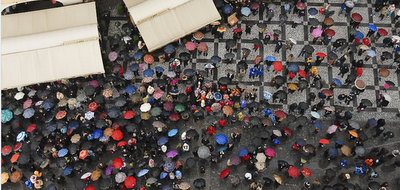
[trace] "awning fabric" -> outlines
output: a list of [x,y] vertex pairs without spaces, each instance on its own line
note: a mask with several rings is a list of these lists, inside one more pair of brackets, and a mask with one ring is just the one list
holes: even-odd
[[38,83],[53,81],[61,79],[88,75],[93,74],[104,73],[98,34],[95,2],[50,9],[2,16],[2,43],[1,78],[1,89],[8,89]]
[[196,31],[208,24],[221,18],[212,0],[124,0],[125,3],[133,20],[140,32],[149,51],[153,51],[166,45],[169,43]]

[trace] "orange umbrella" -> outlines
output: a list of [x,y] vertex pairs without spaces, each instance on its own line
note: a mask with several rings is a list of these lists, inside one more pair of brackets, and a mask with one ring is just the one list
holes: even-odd
[[67,112],[63,110],[64,111],[59,111],[56,115],[56,119],[60,119],[64,118],[67,114]]
[[150,54],[146,54],[144,57],[144,62],[148,64],[152,64],[154,61],[154,57]]
[[81,152],[80,150],[79,157],[79,158],[83,160],[84,159],[88,156],[88,150],[82,150]]
[[115,131],[111,128],[107,128],[103,131],[103,135],[106,137],[110,137],[113,133]]
[[311,177],[312,173],[311,173],[310,169],[306,168],[301,168],[301,173],[302,173],[304,177]]
[[93,181],[97,181],[101,176],[101,171],[97,169],[98,170],[93,171],[91,177],[91,178]]
[[18,171],[14,171],[11,175],[10,178],[11,182],[16,183],[21,180],[22,176],[23,178],[23,174],[22,172],[17,170]]
[[359,137],[358,133],[357,133],[354,131],[349,131],[349,134],[355,137]]
[[20,153],[15,153],[10,160],[12,164],[13,163],[16,162],[18,159],[20,155],[18,154]]
[[229,116],[233,114],[233,110],[231,106],[224,106],[223,109],[224,114],[228,115]]

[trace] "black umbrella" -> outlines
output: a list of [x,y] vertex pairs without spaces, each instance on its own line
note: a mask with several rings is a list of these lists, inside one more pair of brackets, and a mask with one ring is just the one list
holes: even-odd
[[329,178],[334,178],[336,176],[336,172],[332,169],[330,168],[325,171],[325,176]]
[[262,44],[262,43],[259,39],[255,38],[254,37],[252,41],[253,43],[254,44],[255,44],[259,46],[263,45]]
[[217,122],[217,119],[214,117],[209,117],[207,120],[208,125],[209,124],[212,124]]
[[260,146],[262,143],[262,139],[260,137],[256,137],[252,139],[252,143],[257,146]]
[[236,46],[236,41],[232,39],[228,39],[230,40],[227,40],[226,45],[227,48],[232,48]]
[[250,154],[251,153],[252,153],[256,151],[257,150],[257,146],[255,144],[251,144],[247,146],[246,148]]
[[286,81],[286,80],[283,76],[279,75],[275,77],[275,83],[278,85],[283,85]]
[[117,118],[120,114],[120,109],[117,107],[111,107],[108,111],[108,113],[107,113],[110,118]]
[[105,120],[99,120],[97,121],[96,122],[96,127],[99,128],[103,128],[106,124]]
[[92,148],[93,146],[92,142],[88,141],[84,143],[83,143],[81,147],[82,150],[88,150]]
[[126,128],[127,132],[134,133],[132,132],[136,132],[134,131],[138,128],[137,127],[134,123],[131,123],[127,125]]
[[199,178],[195,180],[194,179],[193,185],[197,188],[205,187],[205,180],[203,178]]
[[313,26],[318,26],[319,25],[319,21],[318,20],[314,18],[310,18],[309,20],[309,24]]
[[85,89],[85,93],[88,97],[89,96],[93,95],[95,91],[95,87],[92,85],[88,85]]
[[365,155],[365,151],[364,147],[360,146],[357,146],[355,149],[355,153],[360,157],[366,156]]
[[73,154],[77,152],[78,148],[79,148],[77,144],[73,143],[72,143],[68,146],[68,150],[70,154]]
[[313,47],[309,45],[305,45],[304,47],[306,52],[310,54],[312,54],[314,52],[314,48]]
[[355,189],[355,185],[350,183],[345,183],[343,184],[345,188],[350,189]]
[[159,176],[161,172],[160,168],[155,167],[151,169],[150,172],[149,172],[152,177],[158,177]]
[[108,189],[110,187],[112,182],[110,178],[105,178],[101,179],[101,180],[100,184],[102,189]]
[[55,103],[54,99],[50,98],[45,100],[44,100],[41,106],[45,109],[51,109],[55,104]]
[[237,66],[238,66],[239,69],[243,69],[244,70],[248,69],[248,66],[246,62],[242,61],[240,61]]
[[362,99],[361,102],[363,104],[367,106],[372,106],[372,102],[370,100],[366,99]]
[[266,187],[271,187],[269,186],[273,185],[274,181],[272,179],[265,177],[263,177],[264,183],[263,185]]
[[186,94],[179,94],[176,101],[179,103],[183,103],[187,102],[187,98],[188,99]]
[[218,81],[219,84],[225,86],[229,84],[230,80],[228,77],[221,77]]
[[300,102],[299,104],[299,108],[302,109],[307,110],[309,108],[309,104],[308,104],[305,102]]
[[266,28],[267,26],[267,24],[263,23],[259,23],[257,24],[259,28]]
[[224,1],[222,0],[214,0],[214,3],[217,8],[221,8],[224,4]]
[[328,157],[332,160],[336,159],[338,155],[338,150],[335,148],[331,147],[328,152]]
[[185,61],[190,60],[190,56],[191,57],[189,53],[187,52],[183,52],[179,54],[180,59],[183,61]]
[[[247,107],[255,108],[256,107],[260,104],[259,103],[254,101],[255,102],[251,102],[250,105],[249,103]],[[257,117],[257,119],[258,119],[258,118]]]
[[394,87],[395,86],[394,82],[390,81],[385,81],[385,83],[392,87]]
[[372,181],[368,183],[368,187],[372,190],[379,190],[381,186],[380,185],[379,183],[375,181]]
[[309,119],[305,116],[299,116],[296,121],[298,124],[303,126],[307,124],[308,120]]
[[322,190],[335,190],[332,186],[326,185],[324,186],[323,186]]
[[328,54],[328,58],[333,59],[334,59],[334,60],[338,58],[337,54],[333,53],[334,52],[329,52]]
[[274,31],[273,29],[273,33],[280,34],[281,34],[283,33],[279,30],[275,29]]
[[127,102],[127,100],[122,96],[120,96],[114,100],[115,102],[115,106],[120,107],[124,106]]
[[272,135],[266,130],[262,130],[260,133],[258,133],[262,139],[266,140],[267,139]]
[[393,57],[393,56],[390,52],[384,51],[382,54],[382,56],[384,56],[388,59],[392,59]]
[[260,121],[258,117],[251,117],[250,119],[250,123],[256,126],[260,124]]
[[194,158],[190,157],[188,158],[187,158],[185,163],[188,168],[194,168],[195,167],[197,162],[196,161]]
[[84,181],[85,180],[77,180],[73,183],[75,184],[75,188],[78,189],[85,189],[86,185]]
[[196,141],[197,141],[199,137],[199,133],[195,130],[193,129],[191,129],[186,132],[186,136],[190,139],[192,139]]
[[275,94],[274,92],[274,96],[275,96],[280,99],[286,99],[287,97],[287,93],[285,91],[281,90],[277,91]]
[[52,113],[48,113],[45,118],[45,123],[48,123],[53,120],[55,115]]
[[335,183],[337,184],[333,185],[333,188],[338,189],[344,189],[345,188],[343,184],[339,183]]
[[212,64],[213,63],[217,63],[221,62],[221,58],[218,56],[212,56],[211,59]]
[[[19,164],[24,164],[28,163],[30,159],[30,155],[29,152],[25,151],[25,152],[23,151],[20,155],[18,159]],[[36,152],[35,153],[36,155]]]
[[289,18],[288,17],[285,13],[283,13],[279,15],[279,19],[283,21],[285,21]]
[[231,59],[235,58],[235,54],[231,53],[227,53],[223,56],[227,59]]
[[184,72],[185,75],[190,77],[193,76],[194,76],[195,72],[193,69],[185,69]]
[[295,116],[291,114],[287,115],[287,117],[285,118],[285,122],[286,121],[291,123],[296,121],[297,120],[296,116]]
[[198,117],[200,117],[204,116],[204,112],[202,111],[197,111],[199,112],[195,112],[194,115]]
[[367,141],[368,139],[368,137],[363,131],[359,131],[358,134],[360,136],[357,138],[361,141]]
[[97,103],[101,104],[104,103],[105,99],[103,95],[98,95],[94,97],[94,101]]

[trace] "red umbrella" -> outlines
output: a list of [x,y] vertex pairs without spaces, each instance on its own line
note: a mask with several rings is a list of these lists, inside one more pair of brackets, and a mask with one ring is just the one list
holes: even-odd
[[81,151],[80,151],[79,155],[79,159],[83,159],[82,160],[86,158],[88,155],[88,150],[83,150]]
[[118,142],[117,146],[119,147],[127,145],[127,142],[125,141],[121,141],[119,142]]
[[28,126],[26,132],[31,132],[36,129],[36,124],[32,124]]
[[316,55],[320,57],[326,57],[328,55],[324,54],[326,53],[318,52]]
[[379,28],[378,31],[378,33],[382,36],[387,36],[388,32],[384,29],[383,28]]
[[113,167],[117,169],[120,169],[124,164],[123,160],[121,158],[117,158],[113,160]]
[[127,189],[128,188],[133,188],[136,184],[136,180],[133,176],[129,176],[125,179],[124,183]]
[[150,54],[146,54],[144,57],[144,62],[148,64],[152,64],[154,61],[154,57]]
[[310,169],[306,168],[301,168],[301,173],[302,173],[304,177],[311,177],[312,173],[311,173]]
[[281,110],[277,110],[279,111],[275,111],[274,115],[275,113],[275,116],[282,118],[286,117],[287,115],[287,113]]
[[197,45],[197,49],[200,51],[207,51],[208,50],[208,46],[204,43],[200,43]]
[[174,108],[174,106],[172,102],[167,102],[163,104],[163,108],[167,111],[172,111]]
[[290,129],[286,127],[284,128],[283,129],[283,130],[287,135],[292,136],[293,135],[293,131]]
[[332,37],[335,35],[335,31],[331,29],[327,29],[324,31],[327,36]]
[[306,78],[307,76],[306,72],[303,70],[299,69],[298,73],[301,77]]
[[160,99],[163,95],[164,93],[165,92],[160,89],[156,90],[153,94],[153,98],[157,100],[158,99]]
[[274,157],[276,155],[276,151],[273,149],[269,148],[264,151],[266,155],[270,157]]
[[13,148],[14,151],[18,151],[21,147],[22,143],[16,143]]
[[283,67],[282,63],[278,61],[276,61],[273,66],[274,66],[274,70],[278,72],[282,71]]
[[370,39],[368,38],[364,38],[362,42],[364,45],[368,46],[370,43]]
[[107,117],[108,113],[107,115],[107,112],[104,112],[99,115],[99,119],[103,119]]
[[363,18],[359,13],[353,13],[351,16],[352,19],[356,22],[361,22]]
[[124,118],[126,119],[130,119],[134,117],[135,116],[135,112],[131,110],[130,110],[126,112],[125,111]]
[[305,4],[301,2],[300,2],[296,4],[296,7],[301,10],[303,10],[305,8]]
[[332,96],[333,94],[333,92],[332,91],[328,89],[324,89],[323,91],[322,89],[322,93],[327,96]]
[[67,112],[63,110],[61,111],[59,111],[56,115],[55,117],[58,119],[62,119],[63,118],[67,115]]
[[171,115],[170,113],[169,119],[172,121],[176,121],[180,119],[180,117],[178,113],[172,113]]
[[321,139],[320,138],[319,143],[324,144],[329,144],[329,140],[327,139]]
[[298,169],[292,166],[288,169],[288,171],[289,175],[294,178],[298,177],[299,173]]
[[95,102],[93,102],[89,104],[88,107],[89,111],[94,112],[96,112],[98,107],[99,107],[99,104]]
[[186,43],[185,46],[189,51],[195,50],[196,48],[196,44],[193,42],[190,41]]
[[228,176],[230,172],[230,169],[228,168],[226,169],[224,169],[220,174],[220,178],[224,178]]
[[20,155],[19,153],[15,153],[10,160],[12,164],[13,163],[16,162],[18,159]]
[[260,4],[257,2],[255,2],[250,5],[250,9],[254,9],[252,10],[257,9],[260,7]]
[[121,130],[117,129],[118,130],[114,130],[113,134],[111,136],[114,140],[118,141],[122,139],[123,138],[123,134]]
[[232,31],[235,33],[241,32],[244,31],[240,28],[236,28]]
[[95,190],[95,187],[90,185],[91,186],[86,187],[85,190]]
[[2,148],[2,154],[5,156],[9,154],[10,154],[10,153],[12,150],[11,146],[7,146],[9,145],[5,146]]

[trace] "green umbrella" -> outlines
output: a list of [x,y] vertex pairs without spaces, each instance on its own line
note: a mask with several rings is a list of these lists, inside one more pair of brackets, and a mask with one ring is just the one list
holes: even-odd
[[152,108],[150,112],[152,116],[159,116],[161,114],[162,110],[160,107],[154,107],[153,110]]
[[179,112],[186,110],[185,109],[184,105],[180,104],[178,104],[175,106],[175,110]]
[[354,34],[358,32],[353,28],[351,28],[348,30],[349,34]]
[[14,111],[13,111],[15,115],[19,115],[23,113],[23,111],[24,111],[22,107],[17,107],[19,108],[14,109]]

